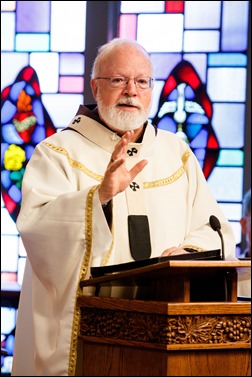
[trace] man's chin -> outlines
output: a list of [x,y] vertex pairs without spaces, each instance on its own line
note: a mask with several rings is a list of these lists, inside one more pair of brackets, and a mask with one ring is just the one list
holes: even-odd
[[136,130],[141,127],[142,127],[146,119],[143,115],[136,114],[136,112],[120,110],[117,114],[112,110],[111,109],[109,114],[107,111],[103,111],[103,109],[100,109],[100,116],[102,120],[106,123],[109,128],[116,132],[124,132],[132,130]]
[[143,123],[136,125],[131,125],[129,126],[128,124],[124,126],[125,125],[121,125],[118,127],[119,122],[117,122],[116,126],[113,124],[107,124],[109,128],[113,130],[115,132],[119,133],[119,134],[123,132],[131,131],[132,130],[136,130],[140,128],[141,126],[142,128]]

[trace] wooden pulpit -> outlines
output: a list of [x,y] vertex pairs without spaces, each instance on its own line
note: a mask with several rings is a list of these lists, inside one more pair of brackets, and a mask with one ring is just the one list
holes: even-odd
[[[83,376],[251,376],[251,302],[237,300],[237,274],[241,274],[251,267],[251,261],[224,261],[220,260],[206,261],[171,260],[117,272],[106,273],[102,276],[93,277],[88,280],[81,281],[81,287],[94,287],[94,296],[83,295],[77,300],[81,310],[81,319],[79,336],[83,343]],[[129,295],[124,298],[113,297],[113,291],[117,292],[121,290]]]

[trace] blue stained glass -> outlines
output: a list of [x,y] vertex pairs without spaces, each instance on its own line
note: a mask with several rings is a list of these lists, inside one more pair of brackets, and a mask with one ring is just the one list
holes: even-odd
[[14,329],[15,325],[15,309],[13,308],[2,307],[1,310],[1,333],[7,334],[11,332]]
[[220,27],[221,17],[221,1],[185,1],[185,29],[217,29]]
[[207,124],[209,121],[209,120],[206,116],[202,114],[198,114],[194,113],[195,114],[190,114],[187,119],[188,123],[190,123],[194,125],[195,127],[196,125],[195,123],[203,124]]
[[182,59],[182,55],[174,53],[175,54],[163,53],[152,53],[151,56],[151,60],[153,64],[154,70],[154,77],[157,79],[161,79],[166,80],[171,71]]
[[202,146],[206,146],[208,137],[208,132],[206,131],[208,130],[202,129],[200,133],[192,140],[191,145],[192,148],[201,148]]
[[2,184],[6,189],[10,186],[12,182],[11,183],[9,171],[5,170],[1,172],[1,180]]
[[17,32],[32,32],[30,33],[39,32],[48,32],[50,27],[50,1],[17,1],[16,17],[17,19]]
[[195,153],[196,156],[199,161],[203,161],[205,159],[205,155],[206,151],[204,148],[199,148],[197,149],[196,149],[194,153]]
[[215,53],[210,53],[208,57],[208,62],[209,66],[247,66],[247,56],[241,53],[219,53],[213,54]]
[[32,142],[36,144],[40,142],[41,140],[45,139],[46,135],[45,136],[45,131],[44,127],[42,127],[38,125],[37,126],[34,131],[32,135]]
[[235,167],[216,167],[213,171],[208,180],[209,185],[211,190],[216,198],[220,201],[229,202],[237,201],[241,201],[242,196],[243,178],[243,168]]
[[19,135],[17,133],[15,128],[13,124],[7,124],[2,126],[2,135],[4,140],[10,144],[19,144],[19,145],[23,143],[23,141]]
[[7,150],[9,146],[9,144],[2,142],[1,145],[1,163],[3,160],[6,149]]
[[[16,202],[19,202],[21,199],[21,191],[16,185],[12,185],[8,192],[10,197]],[[11,172],[10,176],[11,178],[13,174]]]
[[10,96],[11,100],[16,102],[18,99],[20,93],[23,88],[24,90],[25,85],[25,81],[21,81],[16,83],[11,87]]
[[[2,102],[9,101],[10,93],[15,94],[18,87],[21,90],[17,98],[13,101],[16,106],[16,111],[11,121],[11,125],[9,124],[9,129],[13,130],[12,122],[14,126],[16,134],[19,135],[22,141],[17,144],[10,140],[9,146],[5,154],[6,160],[2,161],[2,170],[8,170],[11,183],[6,189],[3,185],[2,187],[2,195],[4,204],[12,218],[16,220],[21,204],[21,185],[25,167],[28,161],[24,149],[29,143],[34,147],[33,143],[34,137],[36,140],[36,144],[42,140],[48,135],[52,134],[56,131],[46,110],[46,109],[41,110],[41,106],[37,107],[40,111],[40,118],[44,115],[44,122],[41,120],[42,125],[38,125],[32,102],[40,99],[40,89],[37,75],[35,71],[31,66],[26,66],[19,73],[14,83],[3,90],[2,95]],[[36,132],[36,127],[45,129],[45,132]],[[15,90],[11,91],[12,85]],[[9,136],[6,131],[2,136],[5,134]],[[5,132],[8,127],[6,125]],[[7,143],[7,139],[3,141]],[[38,138],[42,135],[41,139]],[[19,85],[16,83],[22,83]]]
[[25,82],[26,87],[25,88],[27,94],[31,96],[34,96],[35,94],[35,92],[32,86],[26,83]]
[[230,51],[228,52],[237,51],[246,51],[248,46],[248,21],[250,1],[223,1],[223,13],[222,30],[222,34],[221,47],[222,51]]
[[[13,355],[14,346],[14,342],[15,338],[13,334],[9,334],[6,338],[4,348],[8,353],[9,355]],[[14,331],[14,328],[13,329]]]
[[38,125],[42,125],[44,124],[44,120],[43,105],[40,99],[35,99],[33,103],[33,108],[34,112],[36,115],[37,123]]
[[50,43],[50,39],[48,34],[17,34],[16,37],[16,50],[19,51],[49,51]]
[[33,153],[35,148],[33,147],[35,146],[30,145],[26,145],[25,148],[26,159],[29,160],[30,160],[31,156]]
[[[189,138],[195,138],[198,133],[201,130],[202,126],[202,122],[201,124],[187,124],[186,129],[186,133]],[[190,122],[188,117],[188,123]]]
[[178,93],[177,89],[174,89],[169,95],[167,99],[170,101],[174,101],[177,100],[178,96]]
[[220,101],[227,102],[244,102],[246,99],[246,75],[247,73],[245,68],[225,67],[214,68],[208,68],[208,93],[212,101],[216,102]]
[[217,163],[218,166],[224,165],[225,166],[243,166],[244,162],[244,152],[239,150],[226,150],[222,149],[220,152],[220,154]]
[[186,100],[187,99],[193,99],[195,98],[195,94],[191,87],[192,86],[187,85],[185,88],[184,92]]
[[173,132],[174,134],[177,130],[177,124],[174,120],[167,116],[165,116],[159,121],[158,128]]
[[5,124],[6,123],[11,119],[12,119],[16,112],[16,106],[12,104],[13,103],[8,100],[6,100],[2,107],[1,114],[1,124]]
[[243,148],[244,144],[244,127],[245,119],[246,107],[244,103],[214,103],[213,120],[213,126],[216,133],[219,141],[222,148]]

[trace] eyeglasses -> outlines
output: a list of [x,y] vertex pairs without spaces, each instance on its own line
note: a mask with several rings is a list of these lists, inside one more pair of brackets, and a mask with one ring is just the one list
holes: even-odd
[[116,88],[123,88],[127,86],[130,79],[134,80],[134,82],[137,88],[142,89],[147,89],[152,87],[153,85],[154,79],[150,77],[143,77],[127,78],[120,76],[115,76],[111,77],[98,77],[94,79],[98,80],[101,79],[108,80],[109,83],[111,87]]

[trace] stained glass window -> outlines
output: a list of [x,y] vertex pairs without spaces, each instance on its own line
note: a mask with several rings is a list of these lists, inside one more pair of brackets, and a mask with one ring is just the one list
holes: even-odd
[[[241,230],[239,222],[241,215],[241,204],[243,192],[244,172],[244,142],[246,115],[246,101],[248,54],[249,1],[206,1],[202,2],[186,1],[171,1],[157,2],[140,2],[122,1],[119,29],[119,36],[138,40],[150,54],[154,67],[155,84],[153,101],[149,119],[159,127],[177,133],[189,143],[200,163],[212,191],[234,229],[237,245],[241,244]],[[239,255],[239,246],[236,253]]]
[[[155,85],[150,120],[159,127],[174,132],[187,140],[200,162],[211,189],[233,227],[238,247],[242,241],[240,224],[242,195],[244,190],[244,150],[247,107],[246,100],[248,72],[249,1],[122,1],[120,16],[118,20],[118,36],[137,40],[149,51],[154,67]],[[72,118],[80,103],[85,103],[84,90],[85,58],[87,41],[92,37],[86,30],[86,1],[1,1],[1,89],[2,95],[1,118],[1,173],[2,194],[1,199],[1,272],[2,290],[19,290],[22,283],[26,253],[16,228],[15,222],[21,201],[21,187],[23,172],[37,142],[51,133],[60,131]],[[17,308],[8,301],[3,300],[1,311],[1,343],[8,351],[11,358]],[[11,360],[7,357],[2,363],[2,373],[10,370]],[[89,18],[96,24],[96,14],[88,14]]]
[[2,293],[1,308],[1,346],[8,352],[8,356],[1,358],[1,370],[5,375],[10,372],[12,359],[16,317],[19,293],[23,278],[26,254],[22,241],[17,231],[15,223],[21,204],[21,185],[25,168],[34,150],[35,145],[43,139],[64,127],[73,116],[80,103],[84,102],[85,39],[86,7],[86,1],[67,1],[63,2],[49,1],[1,1],[1,162],[1,284]]

